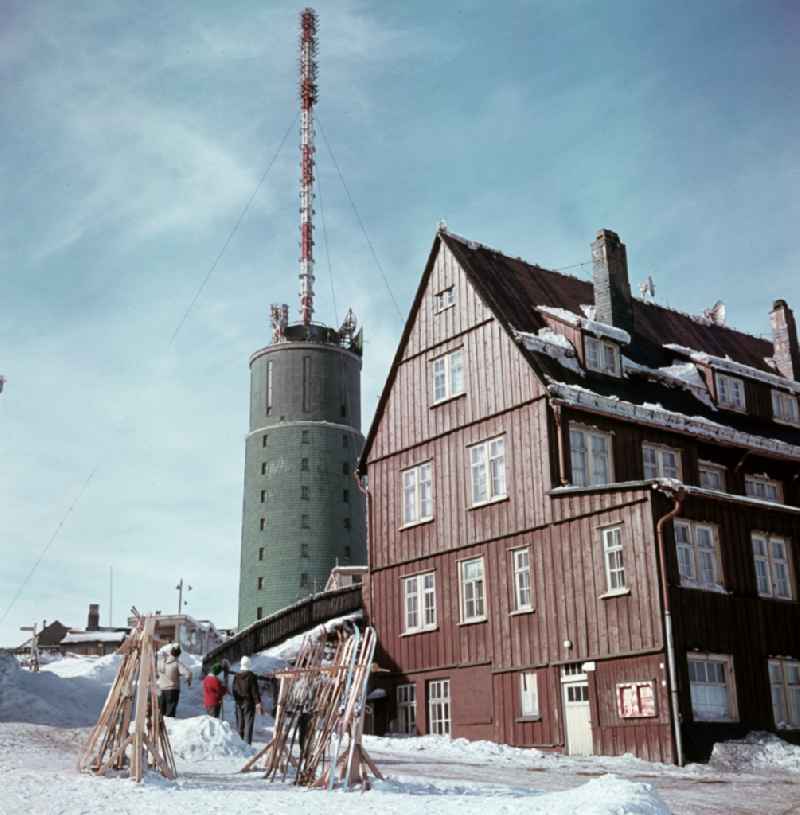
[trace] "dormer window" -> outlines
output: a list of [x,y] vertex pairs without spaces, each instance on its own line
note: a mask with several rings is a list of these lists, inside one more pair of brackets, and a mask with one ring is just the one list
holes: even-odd
[[644,479],[667,478],[682,480],[681,451],[674,449],[645,443],[642,448],[643,452]]
[[453,285],[450,286],[435,294],[434,299],[434,312],[437,313],[441,312],[455,305],[455,290]]
[[736,410],[741,411],[746,411],[745,389],[743,380],[719,372],[715,374],[718,405]]
[[588,369],[614,376],[620,376],[620,357],[619,348],[613,343],[586,335],[584,339],[585,355],[585,364]]
[[698,463],[699,473],[699,483],[702,488],[725,492],[725,467],[709,462],[701,461]]
[[783,492],[781,482],[770,479],[765,475],[760,476],[752,475],[747,475],[745,479],[745,492],[748,496],[772,502],[783,503]]
[[796,396],[773,388],[772,393],[772,403],[773,417],[777,420],[793,424],[800,424],[800,410],[798,407],[798,400]]

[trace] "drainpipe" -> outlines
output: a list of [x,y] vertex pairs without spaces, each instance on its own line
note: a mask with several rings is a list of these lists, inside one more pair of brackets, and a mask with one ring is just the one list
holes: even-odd
[[373,587],[371,577],[369,573],[369,555],[370,537],[372,528],[371,507],[371,496],[368,487],[364,486],[363,480],[359,475],[357,469],[354,469],[353,476],[359,490],[365,497],[367,544],[367,564],[368,570],[367,575],[367,579],[369,587],[369,608],[373,610]]
[[684,766],[684,761],[675,658],[668,580],[667,581],[666,553],[664,539],[664,525],[678,515],[681,510],[685,496],[685,490],[680,489],[674,497],[674,504],[673,509],[660,518],[657,524],[657,538],[659,553],[659,563],[661,575],[662,605],[664,610],[665,632],[672,713],[674,726],[674,734],[678,766]]
[[562,409],[560,404],[553,404],[552,406],[556,427],[556,436],[555,440],[556,444],[559,470],[559,477],[561,486],[566,486],[569,482],[566,475],[565,447],[562,428]]

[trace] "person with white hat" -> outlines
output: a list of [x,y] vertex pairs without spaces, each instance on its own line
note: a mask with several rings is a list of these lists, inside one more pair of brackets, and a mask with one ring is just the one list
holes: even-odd
[[234,678],[233,687],[233,694],[236,707],[236,720],[240,737],[246,740],[248,744],[252,744],[253,731],[255,714],[263,715],[263,712],[257,678],[251,669],[251,659],[247,656],[243,656],[240,661],[240,669]]

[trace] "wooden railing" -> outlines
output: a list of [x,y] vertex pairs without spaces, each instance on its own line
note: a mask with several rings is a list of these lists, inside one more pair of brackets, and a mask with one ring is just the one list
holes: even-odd
[[359,584],[316,594],[278,611],[267,617],[255,622],[208,653],[203,660],[203,674],[207,673],[212,665],[225,659],[232,663],[238,661],[242,656],[254,654],[279,643],[316,625],[362,608],[362,588]]

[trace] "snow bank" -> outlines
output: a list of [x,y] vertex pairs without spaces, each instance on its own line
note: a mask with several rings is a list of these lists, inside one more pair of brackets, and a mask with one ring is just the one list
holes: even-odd
[[639,782],[632,782],[610,774],[592,780],[581,786],[569,790],[549,793],[534,799],[525,809],[530,813],[547,813],[547,815],[573,815],[578,812],[582,815],[670,815],[670,810],[651,784]]
[[122,662],[122,655],[113,654],[100,657],[90,656],[79,656],[67,657],[50,663],[42,667],[42,671],[46,671],[65,679],[80,677],[97,681],[110,687],[117,673]]
[[255,753],[255,749],[242,740],[229,723],[206,715],[185,719],[165,719],[172,749],[177,758],[194,762],[211,760],[230,757],[246,759]]
[[763,770],[776,770],[800,773],[800,746],[791,744],[773,734],[765,732],[752,732],[740,740],[733,740],[715,744],[709,763],[714,768],[727,771],[744,772]]
[[105,701],[110,683],[88,676],[77,674],[69,678],[63,678],[55,673],[55,668],[68,660],[57,662],[36,674],[22,669],[12,655],[0,654],[0,722],[20,722],[65,727],[80,727],[94,725]]

